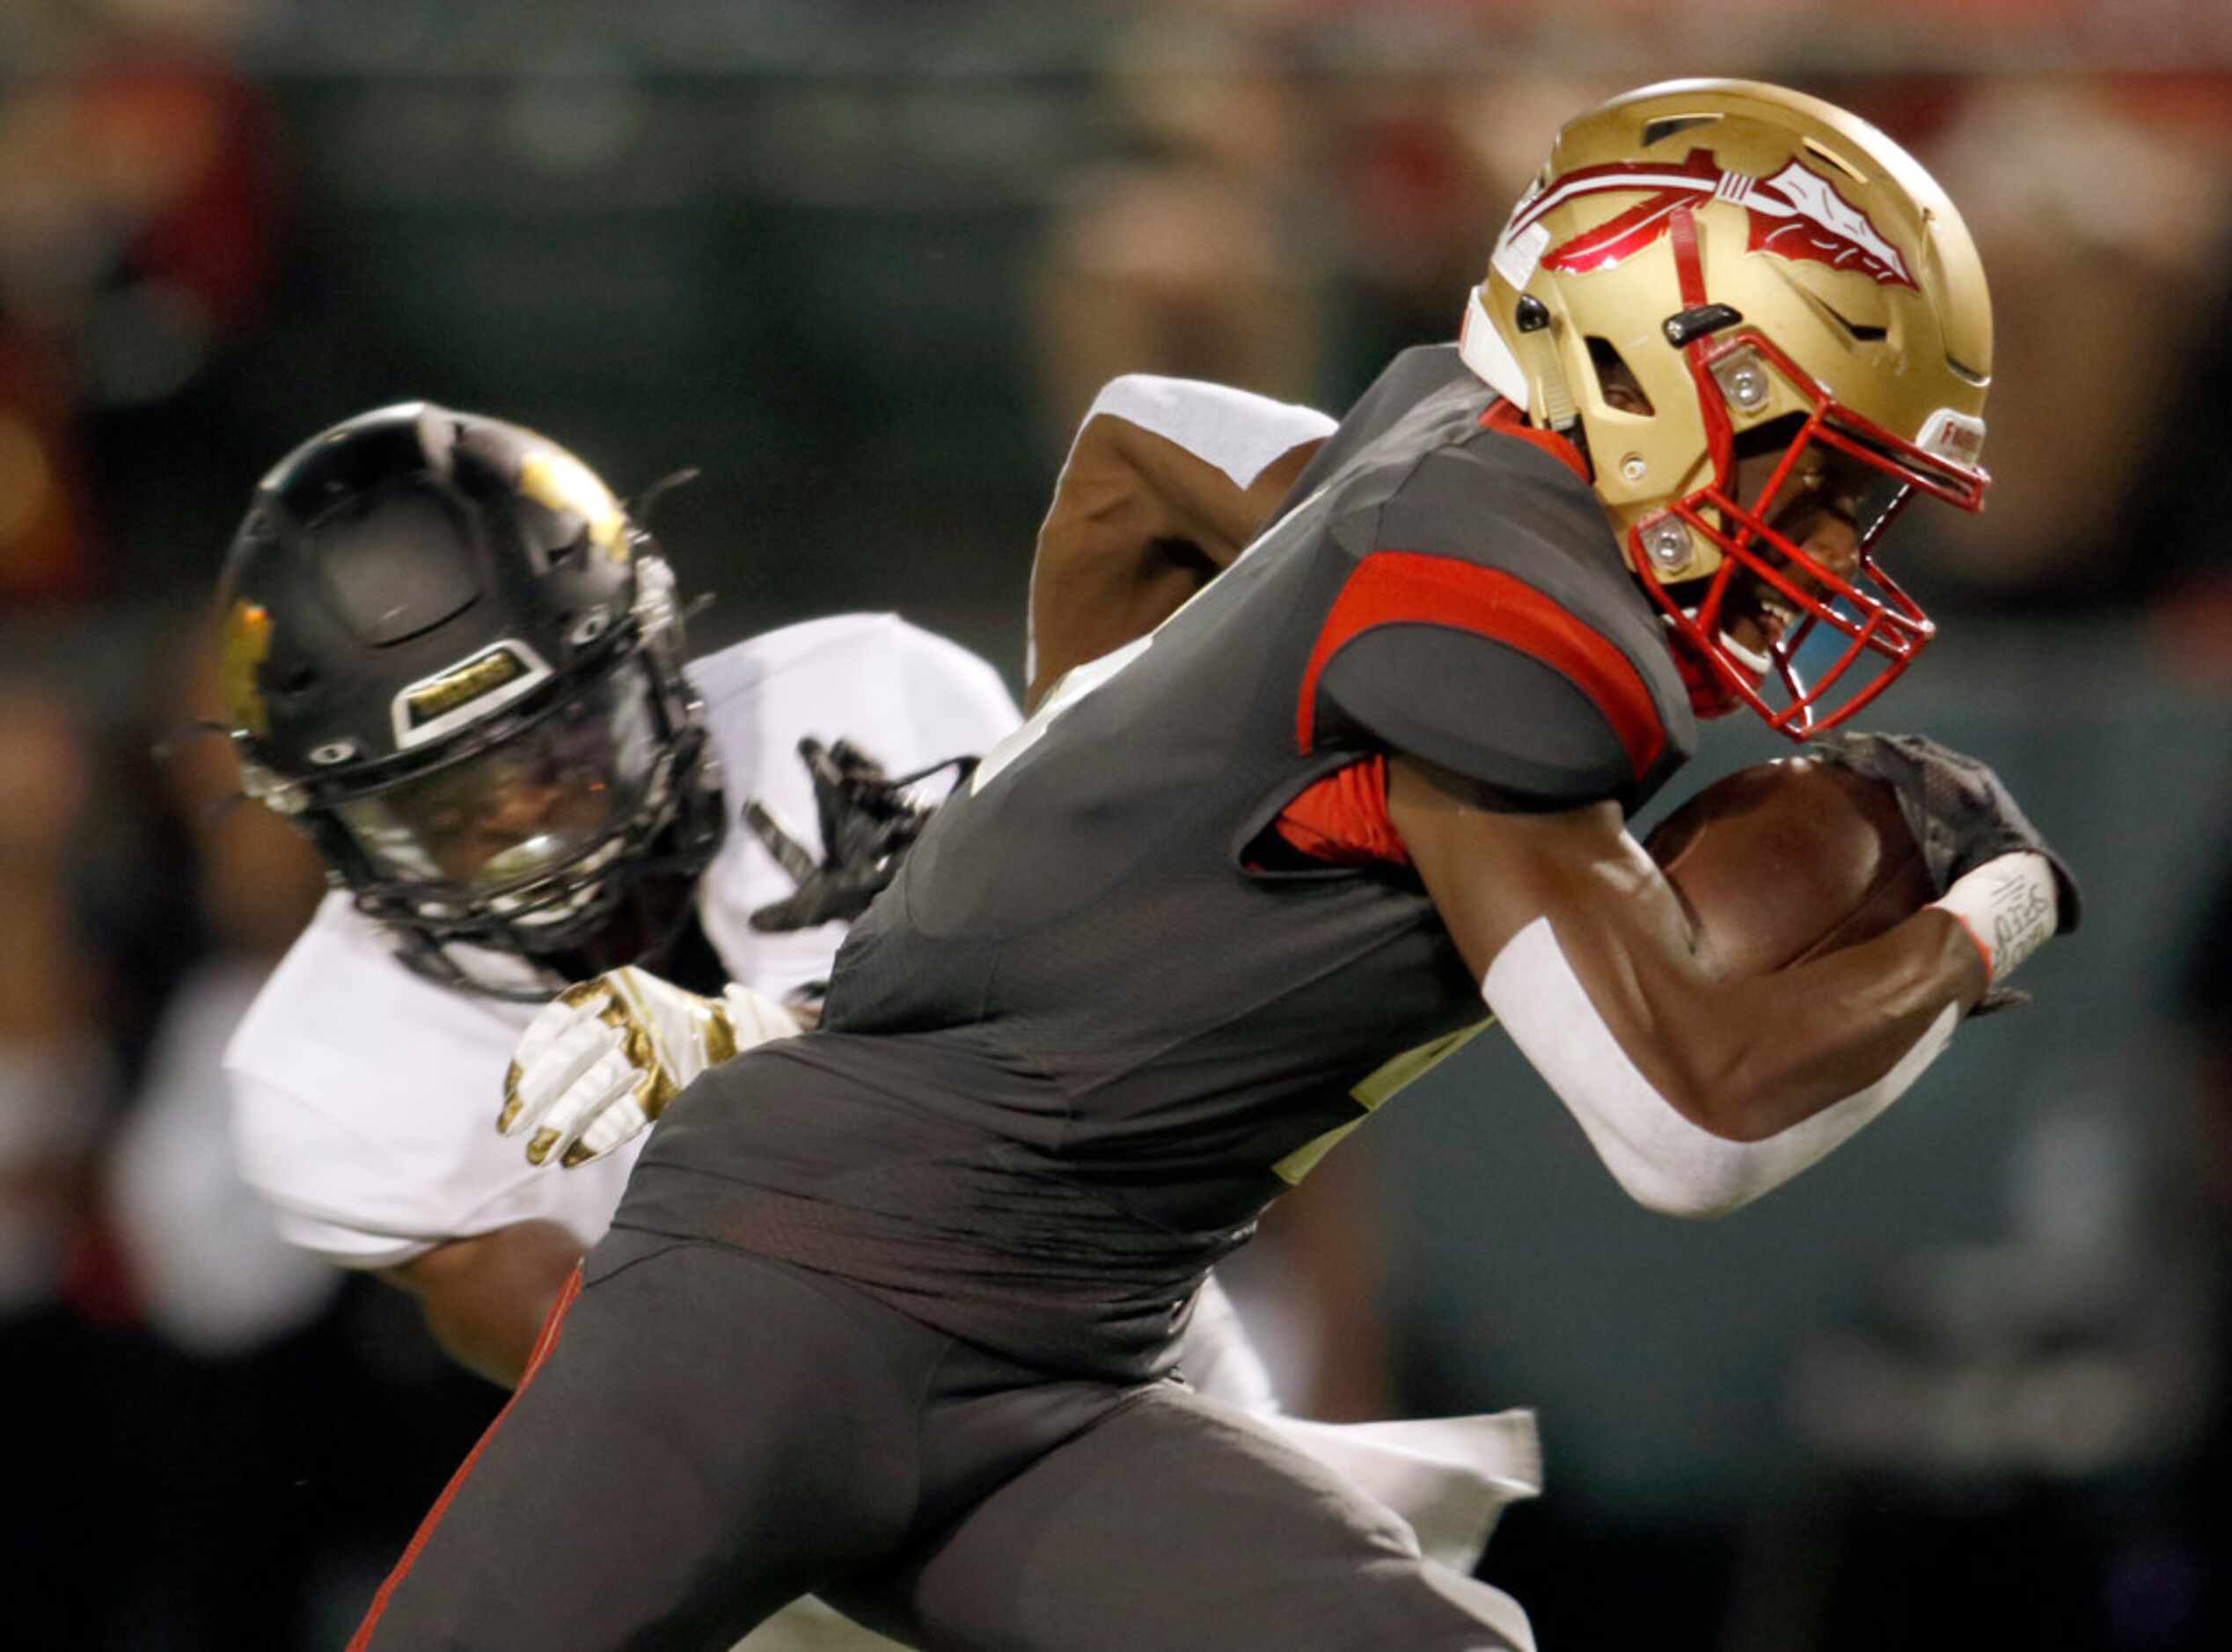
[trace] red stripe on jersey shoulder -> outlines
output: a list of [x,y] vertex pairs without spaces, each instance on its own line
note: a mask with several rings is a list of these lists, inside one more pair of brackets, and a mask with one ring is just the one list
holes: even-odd
[[1584,484],[1593,481],[1589,466],[1573,443],[1555,432],[1537,428],[1526,422],[1522,410],[1513,402],[1497,399],[1482,415],[1478,422],[1483,428],[1522,440],[1538,447],[1562,463]]
[[1305,754],[1314,747],[1317,688],[1323,669],[1343,646],[1369,631],[1387,625],[1424,624],[1466,631],[1518,649],[1559,673],[1591,698],[1614,731],[1638,779],[1655,764],[1666,745],[1663,720],[1640,671],[1621,649],[1570,611],[1513,575],[1445,555],[1390,550],[1373,552],[1359,561],[1331,607],[1306,665],[1298,707],[1297,742]]

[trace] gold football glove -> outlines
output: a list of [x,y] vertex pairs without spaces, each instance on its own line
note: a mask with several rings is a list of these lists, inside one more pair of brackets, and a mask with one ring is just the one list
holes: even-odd
[[611,1151],[655,1121],[675,1096],[707,1068],[757,1044],[800,1031],[800,1024],[781,1005],[732,982],[717,1000],[699,997],[631,965],[572,986],[538,1013],[522,1037],[506,1078],[498,1130],[509,1138],[530,1131],[525,1157],[538,1166],[554,1159],[568,1169]]

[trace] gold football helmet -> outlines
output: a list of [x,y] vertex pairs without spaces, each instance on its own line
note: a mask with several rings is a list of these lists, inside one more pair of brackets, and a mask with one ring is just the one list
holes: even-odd
[[1460,347],[1472,369],[1539,426],[1567,434],[1584,450],[1632,570],[1664,613],[1701,713],[1750,704],[1777,730],[1799,739],[1847,719],[1888,685],[1934,633],[1930,620],[1875,561],[1882,531],[1916,490],[1973,512],[1990,479],[1979,463],[1993,340],[1980,261],[1959,214],[1921,166],[1880,131],[1826,102],[1771,85],[1729,79],[1659,83],[1619,98],[1563,127],[1546,165],[1512,212],[1468,307]]

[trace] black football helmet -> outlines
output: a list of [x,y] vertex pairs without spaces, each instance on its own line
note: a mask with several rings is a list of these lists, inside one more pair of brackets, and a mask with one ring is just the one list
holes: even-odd
[[[415,402],[367,413],[312,437],[264,477],[230,550],[220,589],[224,695],[246,793],[304,827],[360,910],[388,929],[410,966],[445,983],[523,1000],[547,998],[553,985],[477,947],[570,976],[585,949],[601,969],[657,950],[690,909],[685,889],[718,849],[723,819],[717,771],[684,674],[682,618],[664,559],[596,475],[565,449],[518,425]],[[656,882],[669,892],[656,923],[622,910]],[[618,932],[638,939],[630,955],[612,956],[600,939]]]

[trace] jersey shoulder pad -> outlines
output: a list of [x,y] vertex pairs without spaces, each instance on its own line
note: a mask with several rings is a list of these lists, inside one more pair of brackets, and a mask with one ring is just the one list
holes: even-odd
[[1420,346],[1401,351],[1351,406],[1298,479],[1292,492],[1297,500],[1354,471],[1357,464],[1417,415],[1423,406],[1460,385],[1476,387],[1477,382],[1458,357],[1454,346]]
[[1548,807],[1613,798],[1632,809],[1694,749],[1696,727],[1659,626],[1628,573],[1595,495],[1555,454],[1487,431],[1424,452],[1367,508],[1342,513],[1334,529],[1350,565],[1314,642],[1298,718],[1304,745],[1343,729]]

